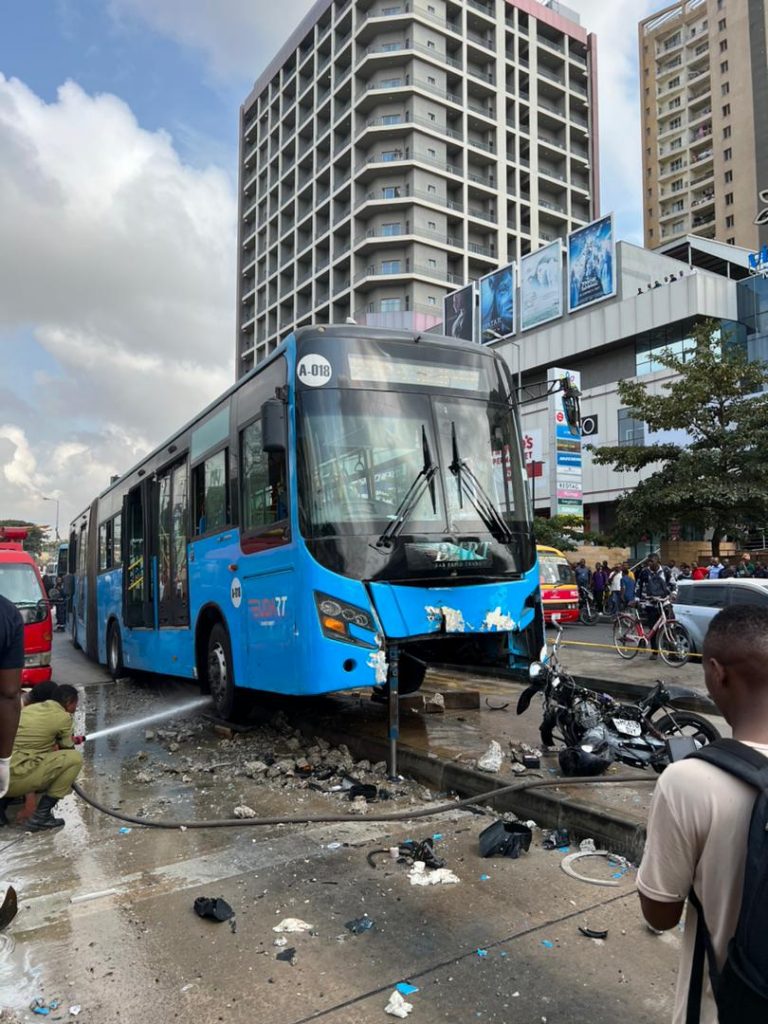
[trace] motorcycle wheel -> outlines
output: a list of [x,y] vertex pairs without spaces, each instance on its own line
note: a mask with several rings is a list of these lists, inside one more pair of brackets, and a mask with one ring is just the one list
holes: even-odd
[[653,722],[656,729],[665,737],[685,736],[694,738],[700,746],[704,746],[721,738],[720,732],[709,720],[695,713],[680,711],[672,715],[668,714]]
[[661,630],[659,636],[659,652],[662,659],[666,664],[672,667],[680,667],[688,661],[691,649],[691,640],[686,630],[679,622],[669,622]]
[[582,623],[586,625],[595,625],[600,617],[595,602],[586,599],[580,606],[579,614],[579,618]]
[[633,616],[619,613],[613,625],[613,641],[620,656],[627,660],[634,658],[641,646],[646,647],[647,641],[638,633],[638,623]]

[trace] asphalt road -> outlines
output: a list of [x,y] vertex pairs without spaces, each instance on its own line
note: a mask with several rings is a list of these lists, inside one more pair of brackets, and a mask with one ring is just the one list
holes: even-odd
[[[171,831],[135,827],[121,833],[121,823],[69,797],[61,803],[67,826],[51,835],[30,835],[9,827],[0,837],[2,884],[14,883],[19,893],[20,914],[0,939],[0,1003],[32,1022],[32,1000],[61,1001],[49,1019],[70,1019],[69,1006],[81,1006],[77,1024],[141,1024],[148,1019],[305,1024],[311,1020],[360,1024],[388,1020],[383,1011],[395,983],[407,980],[417,986],[410,1020],[417,1024],[478,1021],[579,1024],[655,1024],[669,1019],[680,933],[659,937],[649,934],[640,919],[631,870],[621,874],[616,888],[606,889],[568,878],[560,869],[561,854],[541,849],[542,833],[535,828],[531,851],[517,860],[479,858],[476,838],[494,817],[452,812],[439,819],[390,825],[359,819],[347,824]],[[86,744],[83,785],[110,806],[160,817],[200,818],[230,814],[237,803],[252,806],[259,815],[339,810],[341,796],[315,790],[291,777],[249,776],[242,767],[265,756],[264,744],[291,751],[291,730],[221,738],[198,715],[149,730],[139,727]],[[150,678],[116,684],[61,641],[56,646],[57,679],[84,687],[84,731],[136,719],[161,705],[180,705],[195,695],[191,685]],[[410,885],[407,867],[384,858],[374,869],[365,858],[370,851],[438,833],[437,850],[461,881],[422,889]],[[191,906],[198,895],[224,896],[236,911],[236,929],[195,917]],[[312,924],[312,932],[286,936],[296,964],[277,960],[275,925],[290,916]],[[404,786],[394,806],[420,806],[430,795],[418,786]],[[365,914],[375,921],[374,929],[355,936],[344,925]],[[604,944],[581,936],[578,925],[609,930]],[[604,876],[617,870],[597,861],[592,870]]]

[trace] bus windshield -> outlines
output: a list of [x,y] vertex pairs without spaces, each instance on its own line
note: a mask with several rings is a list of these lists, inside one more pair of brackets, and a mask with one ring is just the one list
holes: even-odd
[[573,571],[564,556],[539,552],[540,583],[548,585],[574,584],[575,580]]
[[22,564],[6,564],[0,566],[0,593],[20,609],[35,607],[39,601],[45,597],[34,569],[30,565]]
[[[455,398],[412,392],[327,389],[303,394],[299,430],[303,527],[308,536],[379,533],[398,517],[407,514],[406,533],[437,534],[472,531],[489,532],[504,542],[508,526],[528,520],[520,448],[514,416],[508,407],[469,397]],[[422,477],[424,485],[410,490]],[[429,472],[434,463],[440,472]]]

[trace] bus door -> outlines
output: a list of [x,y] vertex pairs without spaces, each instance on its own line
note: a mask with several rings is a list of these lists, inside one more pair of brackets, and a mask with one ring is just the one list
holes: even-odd
[[155,485],[157,520],[156,540],[158,621],[160,627],[189,626],[189,600],[187,546],[189,511],[187,465],[185,460],[160,474]]
[[123,500],[123,622],[127,628],[154,628],[153,594],[151,564],[149,557],[149,504],[150,490],[149,481],[144,481],[129,492]]

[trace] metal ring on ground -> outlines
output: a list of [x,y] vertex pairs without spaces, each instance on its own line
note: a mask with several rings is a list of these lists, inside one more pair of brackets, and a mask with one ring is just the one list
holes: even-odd
[[561,862],[561,866],[564,872],[571,877],[577,880],[600,886],[611,887],[618,887],[620,883],[616,880],[603,880],[581,875],[576,872],[572,866],[573,862],[580,858],[593,857],[609,857],[614,856],[604,849],[592,852],[577,852],[567,855]]

